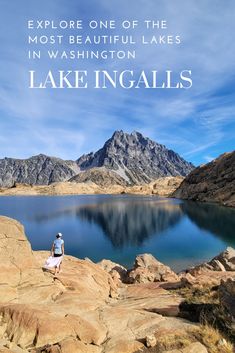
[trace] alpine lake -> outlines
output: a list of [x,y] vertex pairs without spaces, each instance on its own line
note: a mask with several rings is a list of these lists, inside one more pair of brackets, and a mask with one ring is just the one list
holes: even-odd
[[174,271],[179,271],[212,258],[229,246],[235,247],[235,209],[228,208],[213,204],[164,198],[154,196],[106,195],[80,195],[76,196],[0,196],[0,214],[16,219],[24,225],[26,234],[34,250],[50,250],[53,241],[57,232],[62,232],[65,243],[65,253],[80,258],[89,257],[94,263],[106,258],[130,268],[134,262],[136,255],[144,253],[150,253],[160,261],[170,266]]

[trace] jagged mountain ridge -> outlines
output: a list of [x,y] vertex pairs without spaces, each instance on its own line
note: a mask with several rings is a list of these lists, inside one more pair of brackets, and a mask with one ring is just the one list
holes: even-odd
[[106,142],[102,148],[95,153],[90,153],[79,158],[77,162],[81,170],[85,170],[96,167],[105,167],[114,171],[131,184],[143,183],[147,183],[160,177],[169,176],[185,176],[191,172],[194,168],[194,166],[186,161],[172,150],[168,150],[165,146],[157,143],[143,136],[141,133],[135,132],[128,134],[121,131],[116,131],[110,139]]
[[[11,187],[16,183],[21,183],[35,185],[48,185],[54,182],[66,181],[71,179],[75,182],[81,182],[85,177],[79,174],[87,171],[86,183],[89,181],[89,175],[92,176],[92,181],[96,182],[97,175],[97,184],[101,179],[106,180],[108,175],[112,175],[112,180],[119,180],[118,184],[125,185],[130,185],[144,183],[148,183],[160,177],[169,176],[187,175],[194,168],[192,164],[187,162],[172,150],[168,150],[165,146],[157,143],[136,132],[129,134],[122,131],[116,131],[110,139],[106,141],[103,147],[93,154],[93,152],[82,156],[77,161],[67,160],[63,160],[59,158],[46,156],[42,154],[25,159],[20,159],[8,158],[0,159],[0,187]],[[99,172],[93,173],[88,172],[94,168],[100,168]],[[117,174],[117,178],[115,178],[113,173]],[[112,173],[107,173],[108,170]]]
[[0,160],[0,186],[5,187],[12,187],[16,183],[22,183],[34,185],[48,185],[54,182],[62,181],[67,180],[79,172],[79,168],[76,162],[72,161],[67,161],[54,157],[49,157],[45,155],[41,154],[40,155],[34,156],[27,159],[23,159],[5,158]]

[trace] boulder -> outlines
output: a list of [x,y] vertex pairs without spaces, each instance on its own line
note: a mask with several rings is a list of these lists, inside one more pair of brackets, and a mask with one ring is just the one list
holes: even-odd
[[158,282],[163,282],[167,281],[171,282],[175,282],[179,281],[179,277],[169,267],[165,265],[160,262],[150,254],[145,254],[141,255],[137,255],[134,266],[131,270],[128,271],[128,277],[127,279],[128,283],[137,283]]
[[156,346],[157,342],[157,340],[155,336],[153,335],[150,335],[146,336],[146,346],[148,347],[152,347]]
[[[101,268],[109,273],[115,277],[119,277],[119,278],[122,282],[125,281],[127,274],[127,269],[121,265],[106,259],[101,260],[98,264]],[[119,276],[116,275],[118,274]]]
[[228,248],[217,256],[212,259],[209,263],[209,265],[213,267],[216,271],[235,271],[235,249],[234,249],[231,247],[226,247]]
[[189,273],[184,273],[180,274],[181,287],[192,287],[196,282],[196,278],[192,275]]
[[[202,274],[210,273],[211,279],[216,277],[220,279],[227,278],[231,276],[235,275],[235,251],[232,247],[228,247],[227,249],[216,256],[213,259],[209,261],[194,267],[189,270],[189,273],[193,276],[199,277]],[[215,272],[214,274],[212,273]]]
[[18,291],[20,287],[24,287],[30,284],[31,285],[42,282],[42,281],[47,282],[42,271],[33,255],[31,247],[25,235],[23,226],[18,222],[7,217],[0,216],[0,269],[1,267],[0,276],[0,302],[17,301],[18,299]]

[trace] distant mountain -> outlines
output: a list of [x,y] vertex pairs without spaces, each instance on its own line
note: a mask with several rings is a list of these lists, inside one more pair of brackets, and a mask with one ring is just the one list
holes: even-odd
[[22,183],[36,185],[47,185],[54,182],[63,181],[69,179],[75,175],[79,172],[79,168],[76,162],[72,161],[65,161],[61,159],[40,154],[41,155],[34,156],[28,159],[18,159],[8,158],[0,159],[0,186],[5,187],[12,187],[16,183]]
[[193,170],[194,166],[186,161],[172,150],[168,150],[165,146],[157,143],[147,138],[143,137],[143,135],[137,132],[129,134],[122,131],[116,131],[110,139],[106,142],[102,148],[95,153],[90,153],[79,158],[77,162],[81,170],[87,170],[96,167],[104,167],[113,170],[130,184],[143,183],[147,183],[160,177],[169,176],[185,176]]
[[116,183],[119,185],[130,185],[144,183],[148,183],[160,177],[171,176],[185,176],[193,170],[194,166],[186,161],[172,150],[168,150],[165,146],[157,143],[137,132],[129,134],[122,131],[116,131],[113,135],[104,145],[101,149],[94,153],[90,153],[82,156],[77,161],[65,160],[54,157],[50,157],[42,154],[25,159],[18,159],[8,158],[0,159],[0,187],[11,187],[16,183],[22,183],[36,185],[47,185],[56,182],[71,180],[75,182],[88,182],[89,180],[100,185],[106,183]]
[[184,180],[180,186],[172,195],[177,198],[194,200],[201,201],[216,202],[221,203],[225,205],[235,207],[235,151],[223,154],[216,159],[209,163],[201,166],[193,170]]

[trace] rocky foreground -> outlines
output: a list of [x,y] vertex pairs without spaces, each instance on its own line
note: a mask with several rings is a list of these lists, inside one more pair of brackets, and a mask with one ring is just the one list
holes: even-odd
[[235,207],[235,151],[222,155],[208,164],[199,167],[193,170],[184,180],[177,190],[173,194],[173,196],[182,199],[187,199],[197,201],[217,202],[226,206]]
[[[86,180],[87,174],[80,174],[79,178],[75,177],[72,182],[63,182],[53,183],[49,185],[39,185],[15,184],[14,187],[6,188],[0,188],[0,196],[29,195],[66,195],[89,194],[129,194],[148,195],[152,195],[168,197],[178,188],[183,180],[183,177],[178,176],[176,177],[168,177],[160,178],[148,184],[131,186],[127,186],[116,183],[118,180],[118,176],[113,176],[111,172],[94,169],[89,172],[89,179]],[[93,175],[97,178],[93,181],[89,181]]]
[[[235,336],[235,251],[231,247],[211,261],[181,274],[177,274],[148,254],[137,256],[134,266],[129,270],[108,260],[96,264],[88,259],[80,260],[66,255],[63,264],[63,272],[55,277],[51,271],[42,271],[42,266],[49,252],[33,252],[24,232],[23,226],[16,221],[5,217],[0,218],[0,353],[132,353],[141,351],[172,353],[232,353],[232,346],[228,341]],[[218,321],[218,326],[223,324],[223,330],[227,335],[225,340],[220,334],[205,326],[201,327],[198,323],[202,314],[205,316],[207,311],[212,315],[213,322]]]

